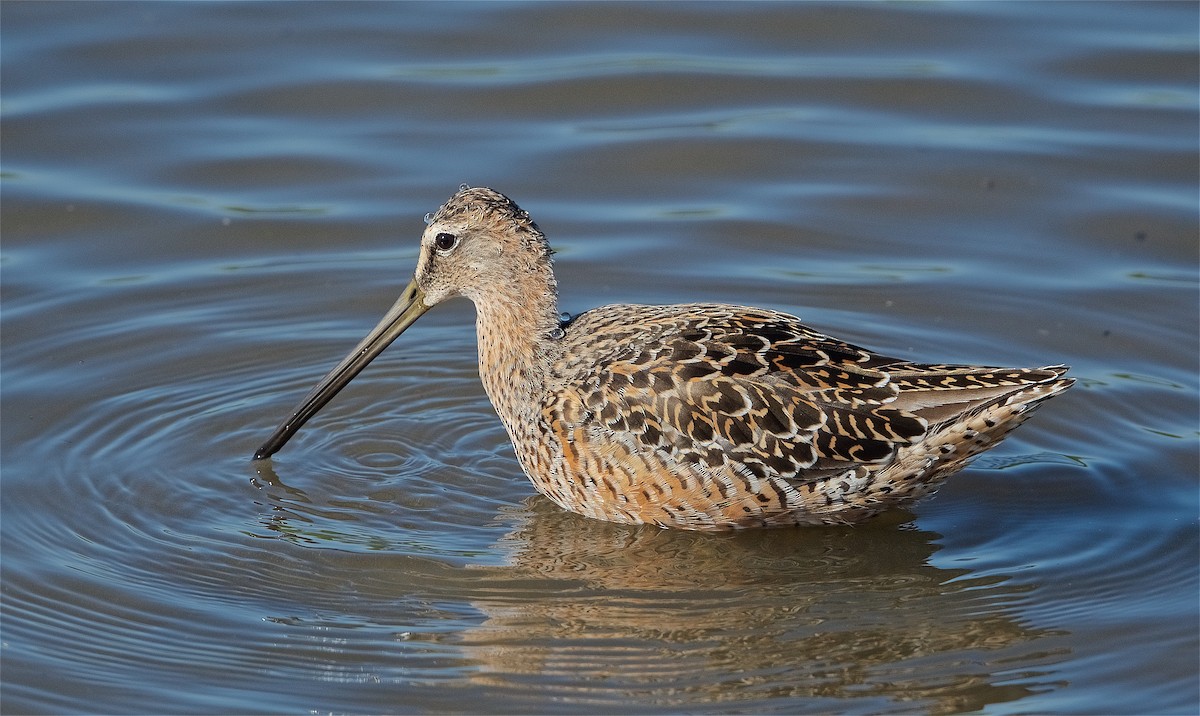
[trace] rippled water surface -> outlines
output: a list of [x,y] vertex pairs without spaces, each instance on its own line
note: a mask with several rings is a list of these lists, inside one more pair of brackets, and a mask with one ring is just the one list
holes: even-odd
[[[781,712],[1196,713],[1198,698],[1197,395],[1197,7],[1196,3],[563,4],[221,4],[2,3],[2,103],[2,548],[0,709],[6,712]],[[564,513],[533,493],[477,380],[471,305],[455,302],[429,313],[269,463],[249,456],[308,389],[375,322],[411,275],[422,218],[464,182],[494,186],[528,208],[554,243],[566,311],[612,302],[732,301],[785,309],[840,337],[912,359],[1028,365],[1068,362],[1080,383],[927,502],[860,527],[704,535],[610,525]]]

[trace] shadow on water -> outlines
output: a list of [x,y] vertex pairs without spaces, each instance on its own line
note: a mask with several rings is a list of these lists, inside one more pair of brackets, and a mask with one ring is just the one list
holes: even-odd
[[[934,713],[973,711],[1058,688],[1053,665],[1071,657],[1061,631],[1031,627],[1018,616],[1018,605],[1037,585],[1011,585],[1006,578],[972,576],[972,569],[941,569],[930,564],[942,535],[914,528],[909,512],[893,512],[860,527],[791,529],[714,535],[609,524],[567,513],[535,495],[500,517],[512,527],[492,548],[504,556],[503,563],[453,566],[413,558],[414,545],[398,535],[379,557],[396,576],[358,574],[358,585],[373,585],[372,601],[398,603],[402,598],[432,604],[461,597],[477,611],[466,628],[455,634],[422,617],[339,615],[337,624],[391,629],[405,640],[447,645],[473,667],[461,676],[481,693],[504,693],[508,703],[538,704],[550,697],[568,709],[689,708],[845,709],[850,698],[867,710],[916,709]],[[337,548],[338,507],[320,505],[303,490],[286,485],[266,463],[254,481],[262,490],[262,535],[297,544]]]

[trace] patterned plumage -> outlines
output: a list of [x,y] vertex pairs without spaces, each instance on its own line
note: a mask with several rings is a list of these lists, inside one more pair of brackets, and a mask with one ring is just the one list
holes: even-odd
[[378,327],[322,381],[255,456],[268,457],[427,308],[460,294],[475,302],[481,380],[511,438],[518,460],[537,489],[562,507],[599,519],[703,530],[857,522],[928,494],[972,457],[996,444],[1038,405],[1072,385],[1063,366],[1029,369],[920,364],[883,356],[813,331],[791,315],[771,310],[721,304],[609,305],[561,322],[549,245],[537,225],[510,199],[490,189],[464,187],[428,219],[414,280]]

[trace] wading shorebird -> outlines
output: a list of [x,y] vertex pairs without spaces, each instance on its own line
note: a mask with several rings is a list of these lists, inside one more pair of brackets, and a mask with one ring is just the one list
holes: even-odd
[[1073,385],[1066,366],[1008,368],[917,363],[883,356],[819,333],[788,313],[726,304],[608,305],[562,320],[557,304],[557,288],[548,240],[528,213],[494,189],[463,187],[427,219],[414,277],[380,323],[322,380],[254,456],[267,459],[395,339],[431,307],[453,296],[465,296],[476,305],[479,370],[484,388],[509,435],[519,463],[538,491],[565,509],[603,520],[697,530],[854,523],[927,495],[974,456],[995,445],[1042,402]]

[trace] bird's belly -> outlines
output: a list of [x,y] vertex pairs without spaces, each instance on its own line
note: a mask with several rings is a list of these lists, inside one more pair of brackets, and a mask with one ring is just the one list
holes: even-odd
[[665,449],[652,449],[619,441],[602,441],[589,436],[581,429],[560,428],[528,450],[516,449],[522,466],[537,490],[563,508],[596,519],[625,523],[710,531],[806,524],[846,523],[845,504],[836,516],[820,483],[796,487],[777,477],[762,477],[739,473],[728,464],[713,467],[680,461]]

